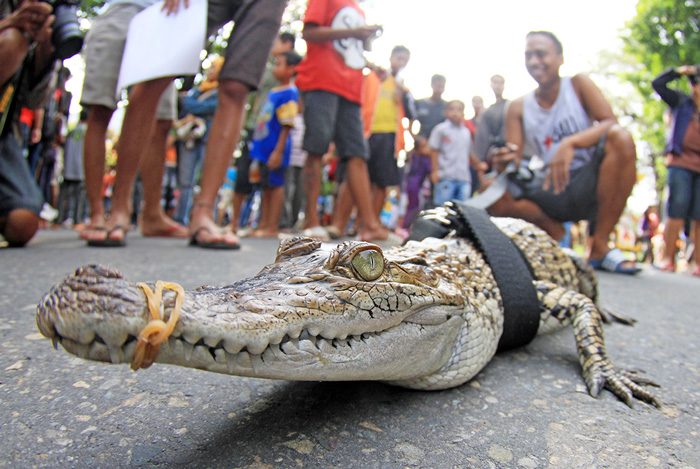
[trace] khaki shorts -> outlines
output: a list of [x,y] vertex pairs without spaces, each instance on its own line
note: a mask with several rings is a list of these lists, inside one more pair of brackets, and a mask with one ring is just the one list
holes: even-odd
[[[86,62],[84,83],[80,102],[81,106],[100,105],[113,110],[117,108],[116,89],[129,24],[134,15],[140,12],[142,7],[132,4],[116,4],[99,16],[88,33],[85,42],[85,52]],[[176,100],[176,90],[173,82],[160,98],[157,115],[158,120],[172,120],[177,117]]]

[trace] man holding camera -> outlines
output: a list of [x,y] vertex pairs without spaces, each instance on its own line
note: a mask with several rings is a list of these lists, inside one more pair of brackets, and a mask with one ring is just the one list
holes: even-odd
[[55,72],[54,46],[51,41],[52,25],[55,19],[51,5],[34,0],[24,0],[17,6],[13,0],[0,0],[0,234],[10,246],[23,246],[32,238],[38,229],[39,217],[43,202],[41,194],[22,154],[18,122],[20,107],[39,108],[50,92]]
[[522,218],[539,226],[555,239],[560,239],[566,234],[562,222],[588,220],[594,224],[589,261],[594,268],[616,273],[633,274],[640,270],[617,249],[609,249],[609,238],[622,213],[636,180],[636,150],[631,135],[619,125],[613,111],[600,90],[587,75],[580,74],[570,77],[560,77],[559,70],[563,62],[563,48],[556,36],[549,31],[534,31],[527,34],[525,57],[527,70],[539,85],[534,91],[513,101],[506,114],[506,145],[492,153],[493,167],[500,172],[524,166],[534,169],[533,159],[544,163],[544,170],[533,170],[535,177],[528,181],[515,177],[510,179],[517,185],[488,209],[492,215]]

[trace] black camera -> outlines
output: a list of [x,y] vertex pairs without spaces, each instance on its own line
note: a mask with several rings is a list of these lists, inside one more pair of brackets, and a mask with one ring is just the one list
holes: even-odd
[[694,86],[700,81],[700,77],[696,74],[692,75],[688,75],[688,77],[690,84]]
[[56,57],[62,60],[69,58],[81,51],[83,45],[84,35],[80,28],[78,15],[77,13],[81,0],[43,0],[53,6],[55,18],[55,20],[52,26],[53,30],[52,41],[55,51]]
[[499,135],[497,135],[492,137],[490,146],[493,148],[502,148],[507,146],[507,143],[503,136]]

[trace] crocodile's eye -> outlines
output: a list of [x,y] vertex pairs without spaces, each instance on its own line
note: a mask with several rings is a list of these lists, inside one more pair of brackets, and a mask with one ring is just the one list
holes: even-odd
[[354,270],[363,280],[370,281],[376,280],[384,272],[384,259],[382,254],[380,251],[373,249],[366,249],[355,254],[351,262]]

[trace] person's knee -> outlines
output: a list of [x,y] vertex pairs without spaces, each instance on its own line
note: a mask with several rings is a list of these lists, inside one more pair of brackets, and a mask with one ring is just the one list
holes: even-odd
[[19,68],[27,53],[28,42],[21,31],[16,28],[6,28],[0,32],[0,53],[2,68],[0,72],[0,85],[4,85],[14,74]]
[[233,103],[245,103],[248,97],[250,89],[247,85],[241,82],[232,80],[221,80],[219,83],[219,99],[221,104],[226,102]]
[[10,246],[21,247],[28,243],[37,232],[39,225],[39,216],[27,209],[15,209],[8,214],[5,221],[2,234],[6,241]]
[[605,146],[606,155],[614,155],[617,162],[624,166],[629,165],[636,166],[636,149],[633,138],[629,131],[617,124],[614,124],[608,131]]

